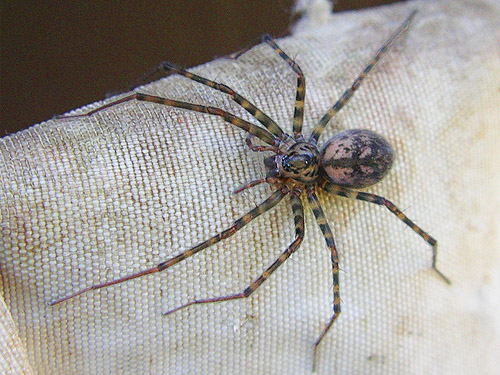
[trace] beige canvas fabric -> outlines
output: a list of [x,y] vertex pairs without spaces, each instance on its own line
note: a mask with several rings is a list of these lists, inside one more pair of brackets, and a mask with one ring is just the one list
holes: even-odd
[[[264,174],[262,156],[247,150],[243,132],[215,117],[148,103],[128,102],[84,119],[48,121],[0,140],[0,283],[5,306],[0,309],[0,373],[17,374],[310,374],[313,343],[332,313],[332,283],[328,250],[309,210],[306,216],[306,238],[301,248],[249,299],[192,307],[165,318],[160,313],[195,299],[240,292],[268,266],[293,239],[293,220],[288,199],[229,239],[163,272],[84,295],[52,308],[45,303],[96,283],[117,278],[154,265],[221,231],[271,193],[264,185],[234,197],[231,190]],[[346,128],[368,128],[383,134],[395,148],[396,160],[389,176],[368,191],[387,197],[440,241],[438,266],[454,283],[449,287],[430,270],[431,247],[383,207],[319,194],[340,252],[342,314],[320,347],[318,374],[497,374],[500,367],[500,169],[500,4],[496,1],[415,1],[414,2],[324,17],[278,42],[301,66],[307,79],[305,134],[350,84],[387,37],[417,8],[418,13],[407,35],[401,38],[340,114],[331,123],[321,141]],[[223,82],[245,95],[290,132],[296,81],[291,69],[267,46],[261,44],[236,60],[220,59],[193,69],[196,73]],[[223,94],[175,75],[140,88],[141,92],[221,107],[248,119],[248,115]],[[81,111],[99,107],[99,102]]]

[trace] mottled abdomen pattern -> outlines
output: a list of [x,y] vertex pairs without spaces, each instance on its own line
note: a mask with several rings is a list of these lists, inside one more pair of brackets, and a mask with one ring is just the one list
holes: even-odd
[[393,151],[389,143],[381,136],[370,130],[356,129],[344,131],[336,135],[327,142],[321,149],[322,165],[326,178],[335,184],[347,187],[356,188],[363,188],[374,184],[381,180],[391,167],[393,160]]

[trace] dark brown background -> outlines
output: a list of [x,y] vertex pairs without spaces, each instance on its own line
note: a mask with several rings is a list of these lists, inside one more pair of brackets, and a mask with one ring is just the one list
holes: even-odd
[[[286,35],[295,18],[291,11],[293,0],[258,0],[246,1],[208,0],[196,2],[186,0],[137,2],[119,2],[99,1],[79,2],[57,1],[37,2],[1,1],[0,29],[0,137],[70,110],[103,98],[108,93],[124,89],[163,60],[187,67],[197,65],[219,56],[223,56],[256,43],[259,36],[267,32],[277,37]],[[336,0],[335,12],[395,2],[395,0]]]

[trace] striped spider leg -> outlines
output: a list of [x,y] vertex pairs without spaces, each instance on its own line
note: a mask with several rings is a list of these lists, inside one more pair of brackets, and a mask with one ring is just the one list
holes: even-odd
[[315,371],[318,352],[318,347],[323,338],[329,330],[341,312],[340,299],[339,274],[339,262],[338,253],[335,244],[334,237],[318,198],[317,198],[314,187],[308,188],[307,197],[312,211],[321,230],[331,254],[331,258],[333,282],[333,314],[314,344],[314,349],[313,372]]
[[[194,300],[164,313],[168,315],[193,305],[247,298],[261,286],[300,246],[304,237],[304,212],[301,196],[305,192],[311,209],[320,228],[330,252],[333,282],[333,314],[314,343],[313,371],[317,368],[318,347],[340,314],[339,259],[332,232],[316,194],[316,187],[338,196],[361,200],[387,207],[395,215],[432,246],[432,269],[447,283],[451,282],[437,267],[437,242],[399,210],[395,205],[383,197],[354,190],[373,185],[382,180],[392,165],[393,153],[391,146],[383,137],[369,130],[355,129],[343,131],[330,138],[319,150],[317,145],[322,133],[332,117],[346,105],[357,89],[398,38],[407,30],[416,12],[412,12],[405,22],[395,31],[376,53],[352,84],[318,122],[307,141],[302,132],[306,86],[306,80],[300,67],[277,44],[271,37],[266,35],[263,39],[292,69],[297,77],[297,84],[293,120],[293,136],[285,133],[277,123],[248,100],[229,87],[166,63],[162,63],[155,71],[167,74],[177,74],[224,93],[254,117],[263,127],[257,126],[222,109],[140,93],[135,93],[114,101],[82,115],[63,116],[63,118],[85,117],[121,103],[133,100],[144,101],[222,117],[227,122],[244,130],[247,134],[246,142],[250,150],[257,152],[271,152],[270,156],[265,157],[264,164],[267,170],[266,176],[246,183],[234,192],[237,193],[263,183],[271,185],[274,191],[268,198],[239,219],[230,227],[207,240],[153,267],[122,278],[94,285],[49,303],[55,305],[89,291],[106,287],[149,274],[165,270],[185,259],[231,236],[251,221],[279,204],[285,196],[289,195],[295,224],[295,238],[282,254],[259,276],[241,292],[224,296]],[[258,139],[266,145],[253,144],[254,138]]]
[[439,275],[442,280],[448,284],[451,284],[450,279],[443,274],[437,267],[437,241],[422,229],[418,226],[390,201],[384,197],[369,193],[357,191],[333,184],[325,181],[321,187],[321,188],[329,193],[343,197],[364,201],[384,206],[399,219],[403,222],[424,239],[432,248],[432,261],[431,268]]
[[261,286],[264,281],[268,279],[273,272],[281,265],[298,249],[302,242],[304,237],[304,213],[302,203],[300,197],[301,191],[297,190],[290,191],[290,198],[294,216],[295,228],[295,238],[291,244],[287,248],[264,272],[247,287],[242,292],[230,295],[212,298],[195,300],[168,311],[163,314],[165,315],[169,315],[187,307],[192,305],[240,299],[249,297],[257,288]]
[[355,92],[360,86],[363,81],[370,73],[375,66],[380,60],[389,50],[394,43],[403,33],[407,31],[412,20],[418,11],[414,10],[407,19],[390,37],[383,45],[372,59],[366,66],[364,69],[354,81],[350,88],[346,90],[333,106],[325,113],[313,130],[310,136],[309,141],[317,143],[323,131],[329,122],[341,109],[348,102]]
[[143,276],[149,274],[160,272],[178,263],[211,246],[231,236],[241,229],[250,222],[259,216],[276,206],[289,192],[288,188],[284,187],[277,190],[268,198],[246,214],[234,222],[232,226],[210,238],[170,259],[160,263],[154,267],[147,269],[125,277],[91,286],[81,290],[75,293],[48,303],[52,306],[60,303],[85,293],[89,291],[103,288]]

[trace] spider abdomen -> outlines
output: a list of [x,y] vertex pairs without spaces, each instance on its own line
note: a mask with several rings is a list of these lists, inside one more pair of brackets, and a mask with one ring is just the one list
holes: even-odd
[[353,129],[341,132],[330,139],[321,149],[321,154],[322,166],[326,178],[335,184],[352,188],[363,188],[374,184],[380,181],[386,174],[392,165],[393,157],[393,151],[391,146],[383,137],[372,131],[360,129]]

